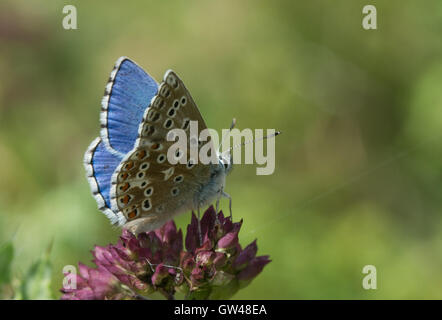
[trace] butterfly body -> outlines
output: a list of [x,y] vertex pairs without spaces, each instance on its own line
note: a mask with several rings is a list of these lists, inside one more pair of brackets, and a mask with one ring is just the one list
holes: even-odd
[[196,210],[212,203],[221,193],[225,186],[226,177],[227,173],[222,162],[221,162],[216,165],[212,165],[210,179],[204,184],[202,184],[198,191],[195,193],[194,206],[193,210]]
[[[157,229],[178,214],[191,210],[198,210],[223,195],[226,177],[231,168],[231,159],[226,159],[217,152],[218,164],[204,164],[189,157],[186,161],[173,164],[167,159],[167,152],[173,141],[168,141],[167,136],[172,129],[181,129],[189,133],[189,121],[196,121],[200,130],[207,128],[195,103],[180,78],[171,70],[167,71],[162,82],[158,85],[148,74],[129,59],[122,57],[117,62],[107,85],[102,104],[101,124],[102,128],[100,136],[90,146],[86,153],[84,162],[91,188],[99,207],[113,223],[124,227],[135,233]],[[175,157],[180,160],[186,154],[176,152]],[[189,137],[189,146],[193,140]]]

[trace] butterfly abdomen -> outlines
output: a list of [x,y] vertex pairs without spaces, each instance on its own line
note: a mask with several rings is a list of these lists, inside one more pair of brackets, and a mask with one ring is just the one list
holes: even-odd
[[202,208],[212,203],[214,199],[218,196],[223,188],[224,188],[225,184],[226,175],[222,165],[212,165],[211,168],[211,175],[209,181],[205,184],[201,185],[201,186],[195,195],[195,203],[196,207]]

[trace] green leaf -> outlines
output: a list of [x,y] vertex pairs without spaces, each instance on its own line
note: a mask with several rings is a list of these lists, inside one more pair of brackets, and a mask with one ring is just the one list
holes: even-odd
[[11,279],[11,266],[14,255],[14,250],[12,242],[5,242],[0,248],[0,286],[9,283]]
[[52,294],[50,286],[51,282],[52,267],[49,259],[50,251],[50,245],[48,250],[43,254],[41,258],[32,265],[28,271],[21,285],[20,296],[21,299],[27,299],[46,300],[54,298]]

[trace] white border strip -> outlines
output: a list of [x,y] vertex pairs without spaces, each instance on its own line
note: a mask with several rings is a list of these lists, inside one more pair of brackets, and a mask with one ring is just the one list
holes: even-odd
[[93,156],[95,152],[98,144],[103,140],[99,137],[92,141],[85,153],[83,162],[86,172],[86,176],[91,189],[92,194],[96,200],[99,210],[103,212],[110,220],[112,224],[121,226],[126,223],[126,219],[121,212],[115,212],[110,209],[106,205],[104,198],[101,193],[99,189],[98,183],[95,177],[94,169],[92,163]]

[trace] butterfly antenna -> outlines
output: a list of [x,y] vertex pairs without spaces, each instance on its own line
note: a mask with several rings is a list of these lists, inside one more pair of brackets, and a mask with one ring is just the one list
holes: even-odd
[[227,134],[226,133],[222,139],[221,143],[220,143],[218,151],[220,152],[223,144],[226,139],[230,133],[233,128],[235,127],[236,123],[236,119],[234,118],[233,117],[231,125],[229,129],[229,132]]
[[282,133],[280,131],[276,131],[276,132],[263,137],[258,139],[252,139],[236,145],[229,148],[225,153],[229,153],[234,149],[238,148],[251,143],[255,143],[255,142],[267,139],[276,137],[277,136]]

